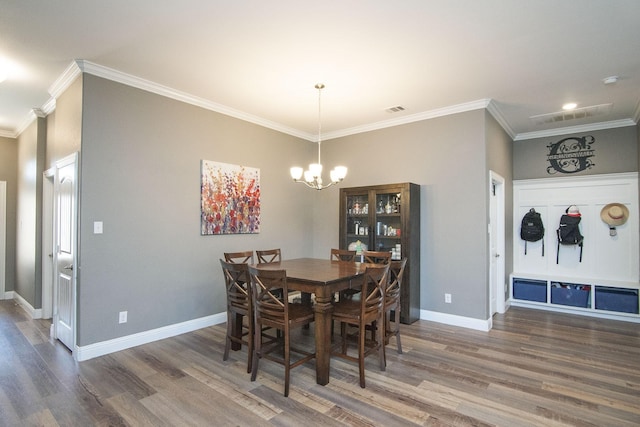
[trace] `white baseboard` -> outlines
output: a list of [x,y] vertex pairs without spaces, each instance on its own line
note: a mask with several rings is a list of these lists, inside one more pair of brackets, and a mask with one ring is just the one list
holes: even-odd
[[4,294],[2,299],[11,300],[9,299],[14,299],[14,291],[6,291]]
[[[5,298],[8,299],[14,299],[27,313],[33,319],[40,319],[42,316],[42,309],[34,309],[33,306],[20,295],[14,291],[11,291],[11,298]],[[6,295],[9,293],[5,293],[5,297]]]
[[82,361],[145,344],[167,338],[226,322],[227,316],[225,312],[209,316],[163,327],[130,335],[88,345],[84,346],[77,346],[74,352],[74,356],[77,361]]
[[485,320],[478,319],[443,313],[425,310],[420,310],[420,320],[426,320],[449,325],[462,327],[482,331],[489,331],[492,327],[492,318]]

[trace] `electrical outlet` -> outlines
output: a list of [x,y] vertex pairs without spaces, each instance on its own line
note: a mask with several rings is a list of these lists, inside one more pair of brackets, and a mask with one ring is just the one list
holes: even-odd
[[119,312],[119,322],[120,324],[125,323],[127,322],[127,318],[128,312],[126,311],[121,311],[123,312]]
[[445,293],[445,303],[451,303],[452,301],[452,295],[448,293]]

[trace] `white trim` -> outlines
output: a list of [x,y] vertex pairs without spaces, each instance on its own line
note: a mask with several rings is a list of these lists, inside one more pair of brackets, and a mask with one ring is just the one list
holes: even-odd
[[[500,194],[497,200],[496,213],[497,220],[496,227],[497,234],[496,239],[496,252],[501,255],[500,259],[496,262],[497,266],[496,276],[500,282],[497,289],[493,289],[490,279],[490,300],[494,291],[498,291],[496,298],[496,308],[497,312],[503,314],[506,310],[505,302],[506,296],[506,292],[508,288],[506,280],[506,221],[505,194],[506,190],[505,188],[506,182],[505,178],[490,169],[489,174],[489,186],[493,186],[494,182],[500,186]],[[491,266],[492,262],[490,259],[489,266],[491,272]],[[490,307],[490,315],[493,315]],[[493,255],[489,254],[490,258]]]
[[496,103],[492,100],[488,103],[487,109],[492,116],[511,138],[511,139],[515,139],[517,135],[510,126]]
[[636,125],[635,121],[631,119],[623,119],[620,120],[583,125],[578,126],[566,127],[555,129],[517,134],[513,140],[516,141],[555,136],[575,133],[588,132],[596,130],[601,130],[632,126]]
[[581,309],[576,307],[564,306],[557,304],[536,303],[534,302],[529,303],[521,300],[510,300],[510,305],[514,307],[519,307],[556,312],[558,312],[583,316],[608,319],[636,323],[640,323],[640,317],[632,313],[624,313],[604,312],[599,310],[587,309]]
[[83,346],[76,346],[75,351],[73,353],[77,361],[83,361],[115,352],[179,335],[226,322],[227,318],[226,312],[220,313],[171,325],[105,341]]
[[[4,294],[4,298],[2,299],[9,300],[14,299],[15,296],[15,292],[13,291],[6,291]],[[0,296],[2,296],[1,294]]]
[[33,319],[39,319],[42,317],[41,313],[41,309],[34,309],[32,305],[19,294],[17,292],[13,292],[13,298],[27,313]]
[[3,272],[0,275],[0,297],[4,295],[5,291],[6,271],[6,222],[6,193],[7,181],[0,181],[0,272]]
[[455,326],[462,327],[487,332],[492,329],[492,318],[485,320],[477,319],[455,315],[432,311],[424,310],[420,310],[420,319]]
[[327,133],[323,133],[323,140],[327,140],[340,137],[386,128],[436,118],[464,112],[487,108],[491,103],[491,99],[480,99],[482,100],[473,101],[423,112],[405,116],[399,118],[377,122]]

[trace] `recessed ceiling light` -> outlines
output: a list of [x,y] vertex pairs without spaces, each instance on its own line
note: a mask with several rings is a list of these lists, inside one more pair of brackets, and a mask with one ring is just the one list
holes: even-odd
[[603,82],[605,85],[614,84],[619,80],[619,77],[617,76],[611,76],[603,79]]
[[577,106],[577,104],[575,103],[567,103],[562,106],[563,111],[564,110],[572,110],[576,108]]

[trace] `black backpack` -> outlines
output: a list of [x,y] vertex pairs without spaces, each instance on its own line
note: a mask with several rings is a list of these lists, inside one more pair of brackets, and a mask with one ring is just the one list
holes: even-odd
[[[534,242],[543,239],[544,235],[544,225],[540,213],[536,212],[534,208],[531,208],[522,218],[520,234],[521,238],[525,241],[525,256],[527,253],[527,242]],[[544,256],[544,239],[542,242],[542,256]]]
[[[575,216],[564,214],[561,217],[559,227],[557,230],[558,244],[557,261],[557,265],[559,261],[559,253],[560,245],[578,245],[580,248],[580,254],[579,261],[582,261],[583,242],[584,238],[580,232],[579,228],[579,224],[581,220],[581,216]],[[569,209],[568,207],[566,211],[568,213]]]

